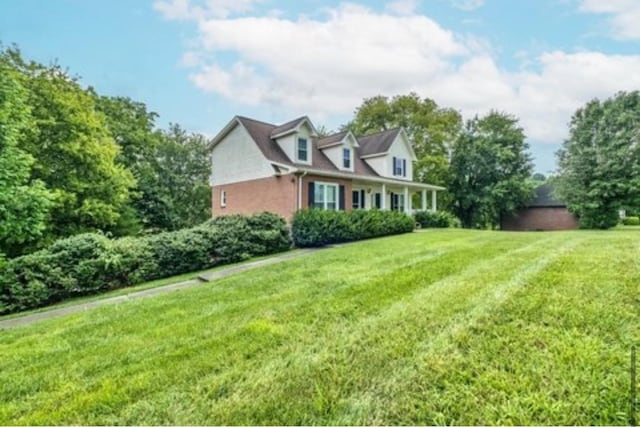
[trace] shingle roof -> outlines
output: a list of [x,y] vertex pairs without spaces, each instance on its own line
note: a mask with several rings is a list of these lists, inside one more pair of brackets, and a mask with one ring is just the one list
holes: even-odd
[[566,203],[556,198],[554,194],[554,188],[550,183],[546,183],[541,185],[534,190],[535,194],[531,201],[526,205],[529,207],[565,207]]
[[401,131],[401,127],[392,129],[369,135],[357,138],[361,148],[359,152],[361,156],[366,156],[384,153],[388,151],[391,145]]
[[298,118],[286,123],[276,127],[275,126],[271,133],[269,137],[273,137],[275,136],[286,132],[294,129],[302,122],[309,119],[305,116],[302,117]]
[[[240,121],[257,145],[265,157],[270,161],[294,166],[310,166],[291,161],[275,140],[274,141],[271,137],[275,130],[284,126],[277,126],[245,117],[238,116],[238,120]],[[318,147],[319,139],[312,140],[312,162],[311,167],[315,169],[349,173],[338,169]],[[354,159],[354,175],[379,176],[364,160],[360,159],[360,154],[357,147]]]
[[348,132],[349,131],[343,131],[338,133],[321,138],[317,140],[317,144],[319,148],[323,148],[327,146],[329,146],[338,142],[342,141],[342,140]]

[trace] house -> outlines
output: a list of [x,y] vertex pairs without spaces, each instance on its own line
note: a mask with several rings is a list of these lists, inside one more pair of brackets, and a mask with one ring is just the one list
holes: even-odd
[[413,212],[412,198],[415,194],[419,209],[437,210],[437,192],[445,188],[413,181],[413,163],[416,157],[407,134],[402,128],[387,130],[376,134],[358,137],[348,130],[324,137],[319,135],[310,119],[305,116],[281,125],[271,124],[236,115],[211,142],[212,172],[210,182],[212,189],[212,212],[214,216],[230,214],[247,214],[269,210],[290,220],[297,210],[308,208],[334,210],[369,209],[374,208]]
[[577,229],[579,226],[577,219],[567,208],[566,203],[556,198],[553,193],[553,186],[548,183],[536,187],[534,196],[527,206],[518,210],[514,214],[504,216],[501,220],[501,229],[511,231],[537,231],[558,230]]

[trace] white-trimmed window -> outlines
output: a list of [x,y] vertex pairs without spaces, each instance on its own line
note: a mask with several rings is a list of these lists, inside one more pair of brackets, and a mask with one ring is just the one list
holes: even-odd
[[406,159],[395,157],[393,157],[393,175],[395,176],[399,176],[406,177]]
[[314,182],[314,200],[313,207],[316,208],[326,210],[339,210],[339,205],[338,199],[339,197],[339,188],[338,184]]
[[227,197],[226,190],[225,192],[224,190],[220,192],[220,206],[222,207],[226,207],[227,203]]
[[349,148],[343,148],[343,168],[346,169],[351,169],[352,167],[352,162],[351,157],[352,150]]
[[364,200],[361,200],[361,196],[362,194],[360,190],[353,190],[352,193],[352,209],[360,209],[364,207]]
[[297,141],[296,154],[297,152],[297,160],[301,162],[308,162],[309,160],[309,147],[308,140],[304,138],[298,138]]
[[391,210],[396,211],[401,211],[401,212],[405,210],[405,199],[404,194],[396,193],[392,193],[391,196]]

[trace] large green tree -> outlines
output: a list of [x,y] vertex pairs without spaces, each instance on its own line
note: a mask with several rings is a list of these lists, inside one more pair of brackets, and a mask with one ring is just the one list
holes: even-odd
[[530,178],[533,167],[523,129],[519,126],[516,117],[493,111],[481,118],[477,117],[468,121],[464,130],[454,144],[451,158],[450,177],[448,188],[453,198],[452,209],[466,228],[476,227],[481,228],[498,226],[501,216],[511,212],[523,204],[531,197],[533,186]]
[[559,168],[559,175],[556,181],[557,191],[567,203],[570,210],[578,215],[581,226],[585,228],[609,228],[616,225],[619,219],[618,212],[621,208],[636,208],[640,206],[640,91],[622,92],[609,99],[602,101],[596,99],[589,102],[575,113],[571,120],[569,137],[558,152]]
[[123,209],[129,201],[129,190],[135,183],[132,174],[122,166],[117,164],[118,147],[107,129],[103,116],[96,110],[94,97],[79,85],[78,81],[58,65],[45,66],[35,62],[24,61],[17,49],[6,49],[1,56],[21,77],[21,81],[28,93],[27,102],[31,109],[33,124],[22,146],[35,160],[31,174],[32,178],[41,180],[56,196],[51,211],[50,222],[47,229],[50,239],[91,230],[110,230],[117,225]]
[[0,254],[15,255],[23,246],[31,243],[41,237],[46,227],[52,196],[45,188],[42,182],[30,179],[34,158],[20,148],[28,130],[33,123],[27,103],[28,92],[20,83],[18,74],[3,57],[0,57]]
[[435,101],[428,98],[420,98],[415,92],[390,98],[383,96],[378,96],[366,99],[356,110],[354,119],[345,126],[357,135],[365,135],[397,127],[403,127],[408,133],[412,141],[418,160],[414,167],[414,177],[416,181],[440,185],[446,184],[449,173],[449,156],[452,145],[461,131],[462,121],[460,114],[455,110],[438,107]]

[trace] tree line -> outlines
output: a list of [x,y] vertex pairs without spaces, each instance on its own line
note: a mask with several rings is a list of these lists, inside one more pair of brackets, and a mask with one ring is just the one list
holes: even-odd
[[156,125],[157,114],[148,110],[145,104],[128,98],[99,95],[93,88],[83,88],[77,78],[57,64],[47,65],[24,59],[17,47],[0,49],[0,254],[15,256],[40,248],[60,238],[80,233],[99,230],[114,236],[132,235],[143,231],[172,230],[195,225],[210,217],[209,165],[206,138],[201,135],[187,132],[178,125],[170,125],[168,129],[159,129]]

